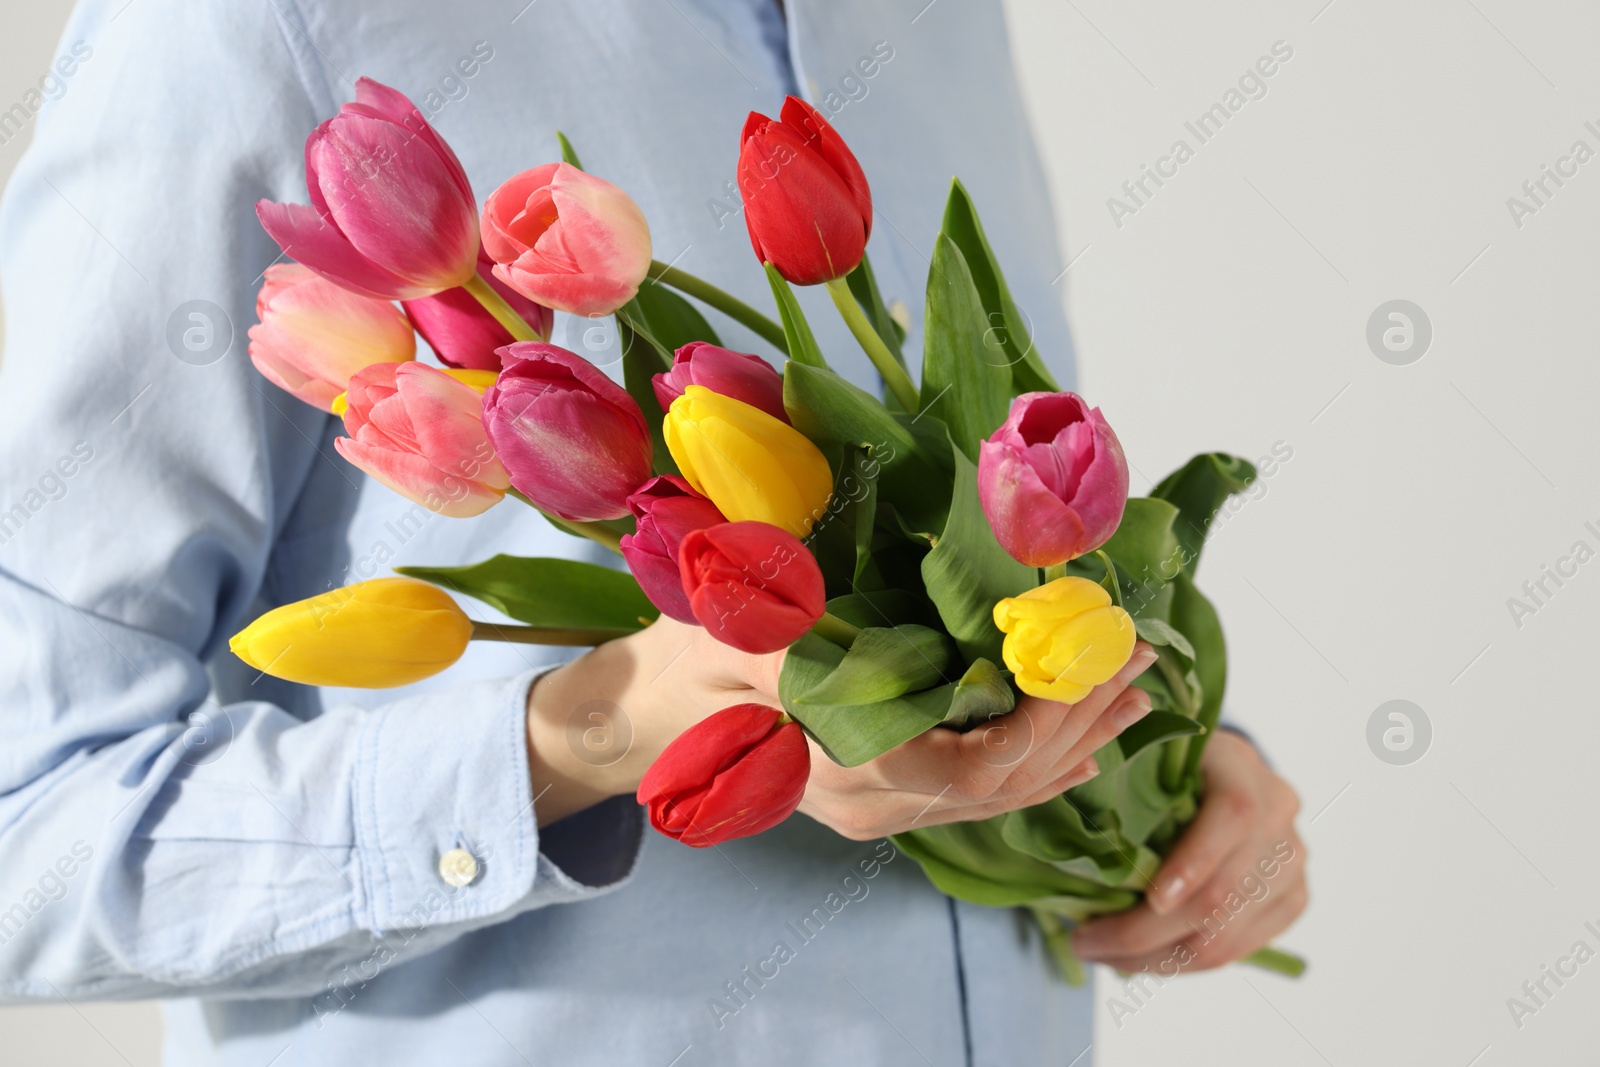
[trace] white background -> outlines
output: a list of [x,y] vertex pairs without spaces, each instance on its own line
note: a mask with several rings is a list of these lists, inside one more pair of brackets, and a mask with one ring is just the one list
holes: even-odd
[[[1581,138],[1600,151],[1600,78],[1592,58],[1600,17],[1593,3],[1463,0],[1118,4],[1105,0],[1011,0],[1012,35],[1055,192],[1060,238],[1071,267],[1060,283],[1076,335],[1084,392],[1107,412],[1128,448],[1138,492],[1196,450],[1216,447],[1256,458],[1281,442],[1294,452],[1210,546],[1200,577],[1227,621],[1233,654],[1229,705],[1305,797],[1300,826],[1312,853],[1313,906],[1282,942],[1314,961],[1298,983],[1240,968],[1171,983],[1118,1021],[1106,1005],[1115,977],[1102,973],[1094,1060],[1103,1067],[1169,1062],[1244,1065],[1555,1065],[1593,1063],[1600,961],[1592,961],[1518,1028],[1506,1001],[1581,939],[1600,951],[1600,864],[1593,847],[1598,740],[1594,638],[1600,606],[1600,560],[1586,565],[1518,628],[1506,603],[1581,538],[1600,551],[1600,481],[1596,477],[1598,158],[1517,227],[1505,202]],[[147,1005],[84,1005],[0,1010],[0,1045],[15,1062],[154,1065],[160,1021]],[[18,99],[50,62],[68,4],[41,0],[9,11],[0,52],[0,101]],[[1382,363],[1366,344],[1366,320],[1380,304],[1401,297],[1422,306],[1434,328],[1430,349],[1411,366]],[[1391,698],[1415,701],[1434,728],[1426,757],[1406,767],[1382,763],[1367,746],[1368,716]],[[1184,129],[1279,40],[1294,54],[1206,145]],[[1181,137],[1197,152],[1117,226],[1106,203]],[[0,148],[0,176],[15,163],[21,140]]]

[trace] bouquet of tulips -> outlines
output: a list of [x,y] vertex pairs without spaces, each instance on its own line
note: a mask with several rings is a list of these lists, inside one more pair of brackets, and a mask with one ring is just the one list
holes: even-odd
[[[563,136],[563,159],[516,174],[478,206],[459,160],[404,95],[363,78],[354,101],[310,135],[305,156],[311,207],[261,202],[258,217],[294,263],[268,270],[249,347],[253,363],[278,386],[344,418],[339,454],[395,491],[443,515],[471,517],[513,495],[563,529],[616,549],[628,570],[565,559],[498,557],[469,566],[414,568],[273,610],[232,639],[233,651],[257,669],[309,684],[404,685],[446,668],[475,637],[587,646],[632,633],[664,613],[752,654],[785,650],[780,709],[744,704],[713,714],[670,745],[646,774],[637,794],[658,831],[697,847],[767,830],[796,810],[810,772],[810,738],[829,759],[857,766],[930,729],[977,730],[1013,709],[1019,692],[1071,704],[1124,667],[1141,637],[1159,656],[1138,682],[1153,710],[1096,753],[1099,775],[1042,804],[999,817],[914,830],[895,838],[943,892],[986,905],[1031,907],[1069,979],[1082,974],[1067,945],[1067,922],[1132,907],[1196,807],[1201,751],[1218,718],[1226,675],[1222,629],[1193,577],[1208,524],[1223,502],[1255,477],[1244,460],[1203,454],[1132,500],[1122,446],[1100,411],[1057,386],[1029,340],[967,191],[954,182],[928,274],[920,387],[908,373],[903,328],[885,308],[864,251],[873,221],[868,181],[847,145],[814,108],[789,97],[776,121],[753,113],[743,129],[738,179],[751,240],[774,297],[775,321],[703,280],[652,260],[646,218],[624,191],[584,170]],[[832,372],[790,288],[822,284],[887,386],[882,400]],[[621,340],[623,384],[549,339],[553,309],[587,317],[614,315]],[[725,349],[689,297],[748,326],[786,357],[781,373],[761,357]],[[451,594],[476,597],[524,625],[474,624]],[[415,361],[414,332],[426,338],[444,369]],[[1293,973],[1299,962],[1267,949],[1256,961]]]

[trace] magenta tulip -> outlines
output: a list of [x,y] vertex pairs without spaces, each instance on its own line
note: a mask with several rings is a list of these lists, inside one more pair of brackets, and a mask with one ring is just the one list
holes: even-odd
[[648,272],[651,259],[649,226],[637,204],[616,186],[563,162],[536,167],[511,177],[490,196],[482,212],[483,245],[495,263],[494,274],[527,298],[557,310],[590,317],[609,314],[632,299]]
[[356,101],[343,105],[338,115],[317,127],[305,144],[305,167],[310,206],[259,201],[256,212],[263,226],[288,255],[326,278],[350,290],[380,299],[415,299],[464,284],[474,272],[479,245],[475,197],[460,162],[411,101],[395,90],[365,77],[357,82]]
[[[461,288],[453,288],[428,297],[403,302],[405,313],[442,362],[456,368],[499,371],[501,366],[497,350],[516,340],[471,293]],[[480,250],[477,272],[529,325],[542,340],[549,340],[554,316],[550,310],[520,295],[492,274],[493,261]]]
[[344,422],[349,437],[335,439],[336,450],[349,462],[404,496],[440,514],[459,518],[479,514],[502,499],[509,483],[505,469],[495,456],[481,422],[480,392],[447,373],[422,363],[375,363],[350,378]]
[[268,267],[258,296],[257,313],[260,323],[249,328],[249,359],[266,378],[302,401],[329,411],[336,396],[346,391],[351,376],[371,364],[404,362],[415,358],[415,337],[411,325],[392,303],[353,293],[325,280],[300,264],[286,263]]
[[663,412],[670,410],[672,401],[683,395],[688,385],[701,385],[714,392],[753,406],[784,422],[789,420],[783,405],[783,383],[781,375],[761,356],[737,352],[703,342],[694,342],[677,349],[670,371],[653,376],[653,389]]
[[626,516],[629,496],[651,476],[652,443],[642,412],[628,393],[582,357],[552,344],[521,341],[500,350],[504,370],[483,398],[484,427],[515,488],[540,508],[572,521],[598,521]]
[[1013,400],[1007,420],[979,447],[978,486],[982,506],[999,543],[1015,558],[1028,566],[1052,567],[1098,548],[1117,530],[1130,487],[1127,464],[1117,437],[1100,412],[1071,392],[1047,393],[1026,393]]
[[682,540],[689,532],[721,524],[727,521],[715,505],[698,493],[680,476],[666,475],[650,479],[627,499],[628,506],[636,518],[636,532],[621,537],[621,551],[638,583],[654,605],[664,614],[681,622],[694,624],[698,622],[683,587],[678,560]]

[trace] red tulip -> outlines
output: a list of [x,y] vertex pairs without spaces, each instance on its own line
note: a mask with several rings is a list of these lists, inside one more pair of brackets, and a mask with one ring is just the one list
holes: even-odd
[[[471,293],[461,288],[453,288],[422,299],[404,301],[402,305],[411,322],[444,364],[458,368],[500,371],[501,364],[497,349],[513,343],[515,339]],[[532,328],[542,341],[551,335],[553,315],[550,310],[522,296],[492,274],[493,261],[480,249],[477,272]]]
[[608,315],[632,299],[648,272],[651,259],[649,227],[637,204],[616,186],[563,162],[535,167],[510,178],[489,197],[482,212],[483,245],[495,263],[494,273],[519,293],[548,307],[582,316]]
[[764,359],[756,355],[737,352],[703,342],[692,342],[677,350],[670,371],[653,376],[653,389],[664,413],[670,409],[673,400],[682,395],[689,385],[701,385],[714,392],[753,406],[784,422],[789,422],[783,403],[783,377]]
[[695,618],[718,640],[741,650],[762,655],[785,648],[808,631],[825,612],[824,580],[815,558],[797,538],[776,526],[756,521],[740,521],[687,532],[679,548],[680,578]]
[[337,396],[346,391],[351,376],[372,363],[410,361],[416,352],[413,329],[391,302],[355,294],[320,277],[300,264],[284,263],[267,267],[257,301],[258,324],[249,329],[249,358],[266,378],[305,402],[328,411]]
[[793,96],[786,97],[778,122],[751,112],[742,131],[737,177],[744,205],[747,225],[757,258],[772,264],[784,278],[797,285],[812,285],[845,276],[859,264],[872,228],[871,192],[862,169],[845,143],[815,108]]
[[692,727],[668,745],[642,777],[636,800],[648,808],[652,825],[662,833],[692,847],[707,847],[762,832],[783,821],[797,808],[803,796],[810,770],[809,746],[799,725],[777,709],[758,704],[741,704],[721,710]]
[[481,422],[481,401],[478,390],[427,364],[408,362],[372,364],[350,378],[344,422],[349,436],[335,439],[335,448],[345,459],[402,495],[446,516],[464,517],[479,514],[502,499],[509,483],[505,470],[495,456]]
[[727,522],[714,504],[699,494],[680,476],[665,475],[652,478],[628,498],[628,506],[636,518],[636,532],[621,537],[621,551],[638,583],[654,605],[669,617],[685,623],[697,622],[682,584],[678,564],[678,555],[682,540],[689,532]]
[[1128,466],[1117,437],[1100,412],[1071,392],[1047,393],[1024,393],[1013,400],[1007,420],[979,447],[978,486],[982,506],[999,543],[1015,558],[1028,566],[1052,567],[1098,548],[1117,530],[1129,492]]
[[650,477],[653,451],[647,423],[632,397],[592,364],[568,350],[543,342],[520,342],[500,349],[504,370],[483,398],[484,428],[510,475],[511,484],[540,508],[572,521],[597,521],[628,515],[628,497]]
[[359,79],[355,102],[343,105],[338,115],[317,127],[305,144],[305,169],[311,206],[258,201],[257,214],[263,226],[287,254],[322,276],[350,290],[380,299],[415,299],[463,284],[474,272],[479,243],[475,197],[460,162],[411,101],[398,91],[366,78]]

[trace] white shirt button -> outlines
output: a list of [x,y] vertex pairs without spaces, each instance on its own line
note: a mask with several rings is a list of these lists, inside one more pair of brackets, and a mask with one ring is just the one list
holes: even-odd
[[455,848],[445,852],[441,857],[438,866],[440,876],[444,882],[453,887],[464,887],[470,885],[476,878],[479,870],[477,860],[469,851],[461,848]]

